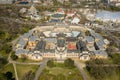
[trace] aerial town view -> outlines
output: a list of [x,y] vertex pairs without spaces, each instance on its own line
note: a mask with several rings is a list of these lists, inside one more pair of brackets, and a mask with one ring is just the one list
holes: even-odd
[[120,80],[120,0],[0,0],[0,80]]

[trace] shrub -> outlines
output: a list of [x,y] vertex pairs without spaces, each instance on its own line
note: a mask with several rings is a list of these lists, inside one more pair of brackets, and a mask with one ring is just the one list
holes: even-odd
[[54,67],[54,63],[53,60],[49,60],[47,63],[47,66],[51,68]]
[[64,63],[65,67],[72,68],[76,67],[74,65],[74,61],[71,59],[69,58],[65,60]]

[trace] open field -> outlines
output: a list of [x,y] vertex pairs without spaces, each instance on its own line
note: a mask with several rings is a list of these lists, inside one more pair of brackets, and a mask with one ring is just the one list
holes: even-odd
[[43,72],[40,77],[39,80],[83,80],[83,79],[78,69],[76,68],[68,69],[70,68],[65,68],[63,63],[55,63],[55,67],[51,68],[47,67],[43,70]]
[[2,70],[3,73],[5,73],[9,71],[13,73],[14,73],[14,71],[13,64],[9,64],[5,65],[5,66]]
[[36,72],[36,70],[37,70],[39,66],[33,65],[18,65],[17,63],[16,67],[18,75],[19,80],[21,80],[23,75],[29,71],[32,70],[32,72]]
[[[115,73],[115,71],[111,76],[107,76],[102,79],[103,80],[120,80],[120,72]],[[97,80],[93,78],[85,68],[84,69],[86,73],[87,73],[88,77],[89,80]],[[96,72],[96,74],[97,74],[97,73]]]
[[41,61],[36,61],[28,59],[23,60],[23,59],[20,58],[15,61],[20,62],[29,63],[33,63],[31,62],[35,63],[33,62],[39,62]]

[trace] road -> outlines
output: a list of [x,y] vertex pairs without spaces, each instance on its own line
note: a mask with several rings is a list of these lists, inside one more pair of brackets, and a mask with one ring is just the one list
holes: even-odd
[[87,65],[81,63],[76,60],[73,61],[75,61],[75,65],[79,70],[81,74],[82,75],[84,80],[88,80],[88,77],[86,73],[83,68]]
[[40,65],[42,63],[40,62],[28,62],[30,63],[20,62],[14,61],[10,58],[11,54],[10,52],[10,56],[9,54],[8,59],[9,63],[12,63],[14,68],[15,75],[15,79],[18,80],[19,80],[18,77],[17,71],[16,68],[16,64],[27,65]]
[[13,65],[15,73],[15,79],[18,80],[19,80],[18,77],[16,68],[16,64],[14,62]]
[[9,61],[9,63],[12,63],[24,65],[40,65],[42,63],[40,62],[21,62],[13,61]]
[[40,75],[47,64],[48,60],[49,59],[44,59],[46,60],[43,60],[40,66],[35,75],[35,76],[34,80],[38,80]]

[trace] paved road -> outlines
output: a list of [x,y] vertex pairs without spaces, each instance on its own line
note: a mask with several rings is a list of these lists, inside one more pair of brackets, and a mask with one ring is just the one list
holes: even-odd
[[35,76],[34,80],[38,80],[40,75],[47,64],[48,60],[49,59],[44,59],[46,60],[43,60],[41,64],[36,73]]
[[37,72],[36,72],[34,80],[38,80],[40,75],[47,64],[48,60],[49,59],[45,59],[45,61],[44,59],[40,66]]
[[9,60],[9,63],[12,63],[25,65],[40,65],[42,63],[40,62],[20,62]]
[[15,73],[15,79],[18,80],[19,80],[18,77],[16,68],[16,64],[14,62],[13,65]]
[[84,80],[88,80],[88,77],[86,73],[83,68],[87,65],[81,63],[76,60],[74,60],[75,62],[75,66],[78,68],[82,75]]

